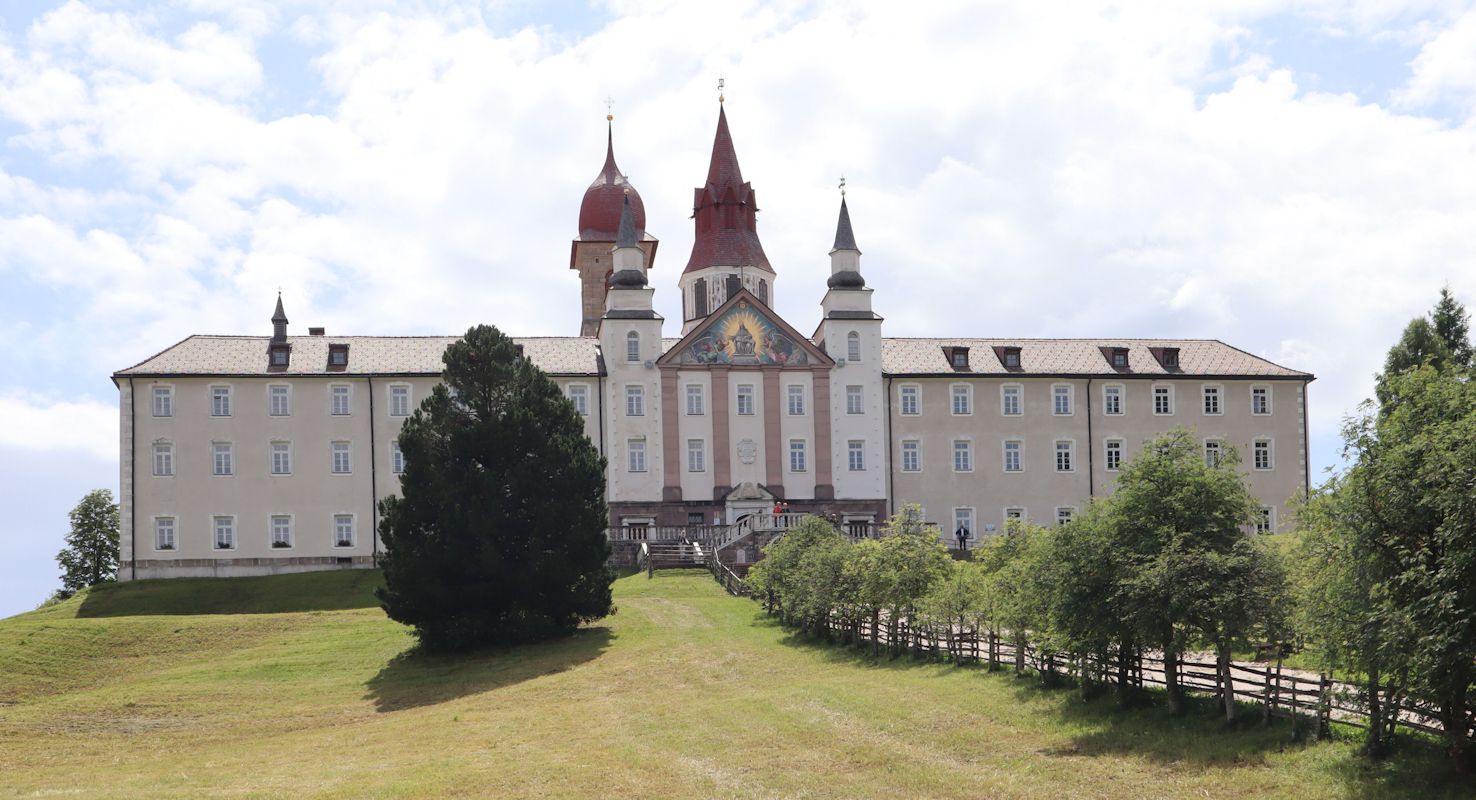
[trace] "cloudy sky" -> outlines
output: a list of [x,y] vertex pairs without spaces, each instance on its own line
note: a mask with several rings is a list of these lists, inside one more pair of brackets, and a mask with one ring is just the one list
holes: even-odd
[[0,376],[0,616],[33,607],[53,587],[67,510],[90,488],[117,487],[117,396],[108,376],[192,333],[265,333],[278,286],[293,322],[345,333],[455,333],[483,321],[519,334],[577,334],[579,288],[567,264],[580,196],[603,161],[605,98],[614,98],[617,160],[645,198],[651,232],[663,242],[653,275],[659,312],[679,320],[675,281],[691,244],[690,193],[704,178],[717,110],[715,81],[727,78],[727,110],[744,171],[761,198],[760,232],[777,273],[776,308],[802,330],[816,320],[834,227],[837,177],[845,174],[865,272],[889,335],[1214,337],[1319,377],[1310,392],[1314,468],[1337,463],[1339,418],[1369,392],[1385,348],[1445,283],[1476,304],[1476,9],[1464,2],[990,3],[516,2],[8,1],[0,6],[0,334],[7,362]]

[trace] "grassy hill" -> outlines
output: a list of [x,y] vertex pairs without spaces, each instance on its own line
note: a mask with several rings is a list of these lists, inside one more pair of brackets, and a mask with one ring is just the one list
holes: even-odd
[[1360,766],[1348,741],[1293,746],[1285,727],[1228,729],[1208,716],[1172,721],[1153,710],[1116,713],[1107,702],[1083,704],[1067,691],[1045,692],[1009,675],[868,657],[795,639],[761,615],[754,603],[725,596],[708,576],[696,573],[624,577],[615,588],[620,613],[566,641],[453,659],[419,656],[404,628],[386,619],[371,597],[376,572],[332,572],[256,579],[155,581],[106,587],[38,611],[0,621],[0,797],[754,797],[1292,797],[1471,796],[1430,754],[1421,752],[1372,770]]

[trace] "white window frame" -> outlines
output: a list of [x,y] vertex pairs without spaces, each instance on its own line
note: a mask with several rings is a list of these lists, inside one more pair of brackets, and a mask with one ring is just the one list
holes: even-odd
[[639,332],[631,330],[626,333],[626,348],[625,359],[627,363],[641,363],[641,338]]
[[583,383],[570,383],[565,388],[565,396],[582,416],[589,417],[589,384]]
[[626,441],[627,457],[627,473],[647,473],[649,467],[648,463],[646,443],[645,439],[631,438]]
[[[972,416],[973,402],[973,385],[966,383],[951,383],[949,393],[949,407],[952,416]],[[959,397],[963,397],[964,411],[959,410]]]
[[[269,442],[268,463],[270,476],[290,476],[293,472],[293,462],[292,445],[289,440],[276,440]],[[278,471],[277,455],[279,446],[284,447],[286,462],[284,471]]]
[[1056,525],[1060,526],[1075,520],[1077,511],[1076,507],[1064,506],[1055,508],[1056,515],[1055,517]]
[[755,384],[737,384],[735,391],[735,404],[736,414],[740,416],[751,416],[755,414]]
[[[339,440],[330,443],[330,475],[351,475],[353,471],[352,442]],[[339,470],[339,453],[344,455],[344,463],[345,469]]]
[[[1270,437],[1255,437],[1252,442],[1252,467],[1254,471],[1270,472],[1275,470],[1275,450],[1274,439]],[[1260,466],[1261,443],[1265,443],[1266,466]]]
[[865,413],[864,400],[864,387],[860,385],[847,385],[845,390],[846,398],[846,413],[849,415],[861,415]]
[[[176,470],[174,443],[166,441],[155,441],[152,446],[152,477],[174,477]],[[161,456],[164,463],[161,466]]]
[[[1024,385],[1020,383],[1003,383],[1000,388],[1000,416],[1011,417],[1023,416],[1023,407]],[[1012,397],[1014,401],[1012,412],[1010,402]]]
[[[950,450],[953,472],[962,474],[974,472],[975,465],[973,440],[969,438],[952,439]],[[960,465],[960,456],[961,452],[966,462],[961,469]],[[959,445],[965,445],[961,449]]]
[[689,438],[687,442],[687,472],[692,473],[703,473],[707,471],[706,446],[705,438]]
[[625,385],[625,415],[629,417],[644,416],[644,385]]
[[[979,538],[975,522],[976,516],[976,507],[954,507],[953,512],[953,527],[947,534],[954,537],[962,520],[970,536],[966,541],[977,542]],[[965,512],[962,516],[959,512]]]
[[[288,550],[294,549],[295,543],[295,522],[293,514],[283,513],[273,513],[268,515],[268,549],[273,551]],[[282,547],[277,547],[277,524],[278,520],[286,520],[286,545]]]
[[[1251,407],[1251,414],[1254,416],[1272,416],[1274,407],[1273,398],[1273,388],[1271,384],[1255,384],[1250,387]],[[1257,390],[1264,392],[1265,404],[1265,411],[1256,411]]]
[[[1056,439],[1053,445],[1053,462],[1056,473],[1071,473],[1076,471],[1075,444],[1074,439]],[[1062,456],[1064,452],[1067,463],[1066,469],[1062,469]],[[1063,450],[1061,445],[1068,446]]]
[[686,416],[705,416],[705,387],[700,384],[689,384],[685,385]]
[[[1015,519],[1023,523],[1029,520],[1027,507],[1013,506],[1008,506],[1003,508],[1002,515],[1002,525],[1007,527],[1010,520]],[[1010,512],[1018,512],[1013,514]]]
[[[292,417],[292,384],[273,383],[266,386],[267,395],[268,417]],[[282,411],[278,414],[277,401],[280,395],[282,399]],[[278,390],[282,390],[279,396]]]
[[[906,439],[901,442],[900,459],[901,471],[907,473],[922,473],[921,443],[918,439]],[[911,464],[909,469],[909,444],[911,448]]]
[[850,331],[847,335],[847,361],[853,363],[858,363],[862,360],[860,334],[856,331]]
[[[330,519],[331,549],[342,550],[355,548],[358,544],[357,533],[357,515],[352,512],[340,512],[332,513]],[[349,544],[345,545],[340,544],[339,531],[340,521],[346,518],[348,522],[349,536]]]
[[[1115,383],[1103,384],[1102,402],[1104,415],[1117,416],[1125,414],[1125,401],[1126,389],[1125,384]],[[1108,400],[1110,396],[1115,396],[1117,401],[1117,411],[1112,411]]]
[[1261,506],[1262,518],[1254,524],[1253,529],[1257,534],[1271,534],[1277,532],[1277,516],[1275,506]]
[[405,470],[405,461],[403,452],[397,440],[390,440],[390,461],[392,474],[399,475],[403,474]]
[[389,384],[387,388],[388,402],[388,417],[409,417],[414,409],[413,394],[413,388],[411,384],[403,382]]
[[[156,418],[172,418],[175,404],[175,390],[173,384],[153,384],[151,394],[151,415]],[[164,402],[161,410],[161,398]]]
[[[1207,467],[1216,468],[1223,463],[1225,455],[1225,444],[1222,439],[1211,437],[1203,440],[1203,454],[1204,462]],[[1210,457],[1213,452],[1213,459]]]
[[[160,552],[178,552],[179,548],[178,535],[178,516],[171,514],[161,514],[153,517],[153,550]],[[166,521],[169,532],[169,546],[163,546],[161,539],[161,523]]]
[[[1175,385],[1168,383],[1154,383],[1151,388],[1150,392],[1152,399],[1152,416],[1175,416]],[[1159,404],[1160,390],[1164,390],[1166,401],[1167,411],[1159,411]]]
[[921,384],[901,384],[899,388],[899,416],[921,416]]
[[866,470],[865,459],[865,440],[848,440],[847,445],[847,459],[848,471],[853,472],[862,472]]
[[[211,516],[210,538],[212,551],[233,551],[239,548],[239,538],[237,530],[237,517],[233,515],[225,515],[217,514]],[[227,521],[227,529],[229,533],[229,540],[230,546],[226,547],[220,546],[221,539],[220,534],[222,521]]]
[[793,473],[808,473],[808,441],[803,438],[790,438],[788,442],[788,472]]
[[[1024,439],[1013,438],[1002,440],[1002,471],[1008,473],[1023,473],[1025,470],[1023,453],[1024,447]],[[1012,444],[1017,446],[1015,450],[1016,456],[1016,463],[1011,470],[1010,455]]]
[[786,389],[786,411],[788,416],[804,416],[807,411],[807,406],[803,384],[787,384]]
[[[1052,384],[1051,393],[1051,410],[1053,416],[1074,416],[1074,385],[1065,383]],[[1065,411],[1061,410],[1061,398],[1065,399]]]
[[[1126,444],[1124,439],[1120,437],[1109,437],[1104,440],[1104,469],[1109,472],[1116,472],[1120,471],[1122,463],[1125,459]],[[1115,449],[1117,460],[1115,465],[1111,457]]]
[[[1201,413],[1206,416],[1220,416],[1224,415],[1225,397],[1224,385],[1220,384],[1201,384]],[[1210,397],[1214,397],[1214,410],[1209,409]]]
[[[348,383],[331,383],[328,388],[329,402],[329,416],[352,416],[353,385]],[[338,389],[343,389],[343,411],[339,411],[337,403],[338,396],[336,393]]]
[[[233,399],[233,386],[229,384],[211,384],[208,388],[208,394],[210,402],[210,417],[233,417],[234,406]],[[223,404],[219,402],[223,398]]]
[[[235,476],[234,463],[234,447],[232,442],[211,442],[211,477],[231,477]],[[224,464],[225,470],[221,471],[221,461],[220,457],[223,452],[225,457]]]

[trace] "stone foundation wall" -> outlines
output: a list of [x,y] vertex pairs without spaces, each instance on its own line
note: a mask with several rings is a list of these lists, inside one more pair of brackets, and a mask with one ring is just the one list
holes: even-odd
[[[242,577],[343,569],[366,569],[374,567],[373,556],[347,557],[238,558],[230,559],[140,559],[136,565],[138,579],[190,577]],[[129,565],[124,564],[119,572],[130,573]]]

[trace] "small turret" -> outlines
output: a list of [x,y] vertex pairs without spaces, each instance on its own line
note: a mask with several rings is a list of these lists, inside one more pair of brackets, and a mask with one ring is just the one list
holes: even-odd
[[628,194],[622,208],[615,245],[611,250],[614,271],[610,281],[611,288],[643,288],[648,284],[644,263],[644,252],[639,245],[639,240],[636,231],[632,206]]
[[834,245],[830,252],[832,273],[826,284],[830,289],[865,289],[865,282],[859,271],[859,260],[861,253],[856,244],[846,201],[843,193]]
[[273,332],[272,341],[278,343],[287,341],[287,326],[289,321],[284,310],[281,294],[279,292],[274,313],[271,320],[273,324]]

